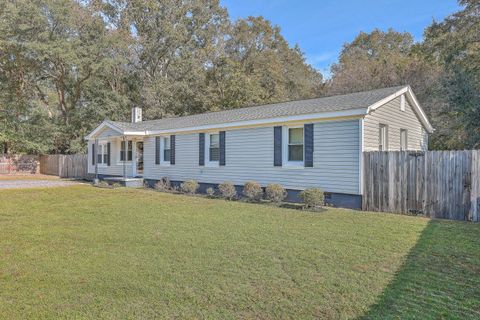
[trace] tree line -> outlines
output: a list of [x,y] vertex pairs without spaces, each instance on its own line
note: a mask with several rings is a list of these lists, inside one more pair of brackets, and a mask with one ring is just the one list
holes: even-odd
[[77,0],[18,0],[4,2],[0,10],[0,142],[4,152],[47,153],[73,153],[85,151],[84,136],[103,119],[126,120],[133,105],[144,108],[144,118],[152,119],[228,109],[260,104],[345,93],[410,83],[436,128],[429,146],[434,149],[480,148],[480,0],[459,0],[463,9],[438,22],[434,22],[425,30],[423,42],[415,43],[411,35],[392,30],[361,33],[350,43],[345,44],[336,64],[331,67],[331,78],[325,80],[321,73],[308,64],[300,48],[289,44],[281,34],[280,29],[262,17],[251,17],[232,21],[218,0]]

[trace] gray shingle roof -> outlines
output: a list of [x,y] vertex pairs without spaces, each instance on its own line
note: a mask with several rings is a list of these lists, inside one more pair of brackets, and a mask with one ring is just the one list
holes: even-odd
[[405,86],[393,87],[354,93],[295,101],[291,101],[236,109],[172,118],[166,118],[155,120],[143,121],[139,123],[135,123],[108,121],[121,129],[127,131],[166,130],[227,123],[242,121],[256,120],[280,117],[302,115],[317,113],[338,111],[367,108],[371,105],[391,95],[405,87]]

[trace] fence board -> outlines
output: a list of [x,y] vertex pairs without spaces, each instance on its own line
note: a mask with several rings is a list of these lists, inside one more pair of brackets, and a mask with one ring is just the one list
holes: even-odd
[[40,173],[50,175],[55,175],[64,178],[86,179],[88,177],[87,170],[88,168],[87,155],[83,154],[76,154],[74,155],[44,155],[40,156]]
[[419,213],[429,217],[459,220],[480,221],[480,150],[467,150],[463,151],[438,151],[416,152],[403,151],[385,152],[364,152],[363,189],[362,205],[364,210],[404,213]]

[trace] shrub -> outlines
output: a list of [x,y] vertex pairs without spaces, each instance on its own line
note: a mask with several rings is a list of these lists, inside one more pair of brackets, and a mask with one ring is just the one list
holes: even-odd
[[219,190],[223,198],[230,200],[234,199],[236,197],[237,193],[234,185],[230,182],[222,182],[218,187]]
[[122,184],[121,184],[117,182],[115,183],[113,183],[112,186],[114,188],[119,188],[123,187]]
[[197,191],[199,187],[199,183],[197,181],[193,180],[189,180],[184,182],[180,185],[182,191],[188,194],[195,194]]
[[286,197],[287,193],[285,189],[282,185],[278,184],[270,184],[266,187],[265,191],[267,199],[275,203],[279,203],[283,201]]
[[111,186],[108,183],[108,182],[101,180],[103,181],[99,181],[96,185],[97,187],[104,188],[108,188]]
[[310,188],[303,191],[301,191],[299,195],[300,197],[308,208],[312,208],[317,207],[324,204],[324,193],[321,189],[317,188]]
[[252,181],[249,181],[244,184],[243,193],[243,195],[247,197],[250,201],[260,201],[263,196],[263,191],[260,185],[256,182]]
[[215,191],[214,188],[210,187],[206,189],[206,194],[211,197],[213,197],[215,195]]
[[154,188],[155,190],[163,192],[166,192],[171,190],[171,184],[169,178],[165,177],[155,183]]

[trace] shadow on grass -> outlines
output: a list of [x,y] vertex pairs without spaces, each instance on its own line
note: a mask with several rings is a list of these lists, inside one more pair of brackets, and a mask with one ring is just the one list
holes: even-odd
[[394,318],[409,319],[480,319],[480,224],[433,220],[428,223],[414,248],[410,252],[406,261],[400,270],[396,273],[395,278],[383,292],[379,299],[361,319],[390,319]]

